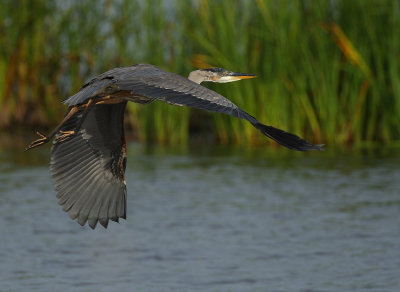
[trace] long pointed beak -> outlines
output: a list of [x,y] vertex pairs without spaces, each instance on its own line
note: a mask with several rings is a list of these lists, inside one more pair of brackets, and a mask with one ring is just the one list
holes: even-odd
[[248,79],[258,77],[254,74],[246,73],[233,72],[231,72],[227,75],[230,77],[232,77],[233,80],[235,80]]
[[223,83],[237,81],[244,79],[245,79],[255,78],[256,76],[257,75],[246,73],[230,72],[224,76],[221,77],[214,80],[214,82]]

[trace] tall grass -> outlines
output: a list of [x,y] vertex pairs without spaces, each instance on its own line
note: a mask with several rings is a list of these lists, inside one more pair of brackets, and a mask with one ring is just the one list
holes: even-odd
[[[265,122],[303,135],[317,142],[325,141],[330,144],[343,144],[367,141],[391,141],[399,139],[400,120],[398,88],[399,52],[395,44],[399,42],[399,23],[400,16],[398,2],[390,1],[260,1],[232,2],[203,1],[196,10],[191,3],[183,10],[192,12],[186,24],[198,51],[205,55],[208,63],[237,70],[247,70],[258,74],[260,79],[250,82],[220,87],[217,89]],[[256,136],[249,126],[232,119],[215,116],[219,136],[226,140],[259,142],[262,137]]]
[[[90,77],[116,66],[124,66],[136,63],[153,63],[164,69],[186,75],[197,66],[218,66],[232,70],[257,74],[259,78],[235,83],[205,85],[223,94],[261,121],[301,135],[314,142],[340,145],[372,142],[389,143],[400,139],[400,9],[398,1],[386,0],[323,1],[299,0],[213,1],[209,0],[195,1],[180,0],[147,2],[126,0],[89,2],[84,1],[4,0],[0,13],[0,128],[5,129],[18,125],[29,127],[50,127],[59,121],[65,108],[58,102],[75,92]],[[173,144],[187,142],[190,126],[213,132],[220,143],[261,144],[267,140],[247,123],[227,116],[206,114],[160,103],[145,105],[129,104],[127,119],[129,126],[141,141],[155,141]],[[212,126],[208,126],[204,119],[212,120]]]

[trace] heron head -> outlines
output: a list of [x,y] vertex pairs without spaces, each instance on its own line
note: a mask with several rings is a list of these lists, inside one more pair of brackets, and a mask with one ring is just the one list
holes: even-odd
[[246,73],[242,73],[230,71],[222,68],[212,67],[214,68],[209,68],[205,69],[197,70],[190,73],[188,78],[196,83],[200,83],[204,81],[223,83],[231,82],[236,81],[243,79],[255,78],[257,75]]

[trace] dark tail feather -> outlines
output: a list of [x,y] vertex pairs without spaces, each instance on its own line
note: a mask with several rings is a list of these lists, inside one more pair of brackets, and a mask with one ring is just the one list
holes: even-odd
[[263,134],[277,142],[282,145],[290,149],[299,151],[320,150],[324,150],[323,144],[314,145],[305,140],[304,140],[299,137],[295,135],[273,127],[262,124],[263,123],[255,122],[257,123],[252,123],[256,128],[260,130]]

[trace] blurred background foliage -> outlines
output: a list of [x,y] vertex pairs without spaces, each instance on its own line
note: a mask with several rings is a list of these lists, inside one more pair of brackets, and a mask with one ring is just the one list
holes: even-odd
[[[18,128],[48,130],[60,121],[66,109],[60,101],[75,93],[89,78],[117,66],[126,66],[137,63],[150,63],[185,76],[192,70],[209,66],[223,67],[230,70],[257,74],[258,78],[235,83],[205,85],[222,94],[264,123],[296,133],[316,143],[325,143],[329,145],[346,145],[396,142],[400,138],[400,3],[394,0],[332,0],[328,1],[298,0],[257,0],[253,1],[179,0],[149,1],[131,0],[71,1],[23,0],[1,0],[0,14],[0,131],[9,131]],[[266,139],[248,123],[223,115],[216,115],[156,102],[145,106],[130,103],[126,117],[127,131],[141,141],[169,144],[186,143],[190,136],[210,137],[220,143],[255,144],[267,143]]]

